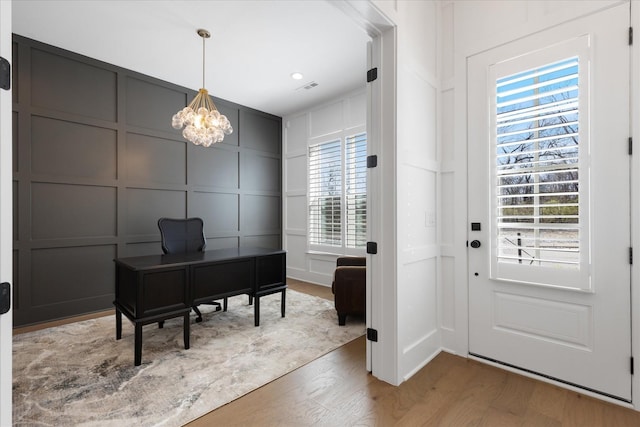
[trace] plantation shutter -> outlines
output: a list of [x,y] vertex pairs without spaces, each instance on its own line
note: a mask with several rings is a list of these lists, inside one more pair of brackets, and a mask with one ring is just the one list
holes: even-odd
[[574,57],[501,78],[496,80],[495,152],[494,165],[496,184],[494,225],[496,229],[495,255],[498,263],[516,264],[559,269],[579,269],[581,260],[580,163],[579,100],[579,59]]
[[346,247],[351,248],[364,248],[366,245],[366,197],[366,169],[367,141],[365,132],[357,135],[346,138],[345,175],[346,233]]
[[335,140],[309,147],[309,241],[310,245],[333,246],[342,246],[341,209],[342,187],[342,147],[341,140]]

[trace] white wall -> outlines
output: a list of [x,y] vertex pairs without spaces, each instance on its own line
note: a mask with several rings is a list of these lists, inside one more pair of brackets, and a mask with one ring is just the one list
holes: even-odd
[[[360,133],[366,131],[366,93],[364,89],[305,111],[283,118],[284,131],[283,182],[284,197],[283,202],[283,219],[284,223],[283,246],[287,253],[287,276],[313,283],[330,286],[333,278],[337,256],[344,254],[344,250],[329,254],[309,251],[307,243],[308,212],[307,205],[307,182],[308,146],[314,144]],[[349,253],[353,255],[364,255],[364,250]],[[366,73],[363,69],[363,81]]]

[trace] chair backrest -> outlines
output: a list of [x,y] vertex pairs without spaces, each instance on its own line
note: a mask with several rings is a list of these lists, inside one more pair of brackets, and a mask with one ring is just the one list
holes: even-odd
[[201,218],[174,219],[172,218],[160,218],[157,223],[161,233],[162,244],[162,249],[165,254],[184,253],[200,252],[204,251],[206,244],[203,221]]
[[348,256],[344,256],[342,257],[338,257],[336,261],[336,265],[339,267],[340,266],[360,266],[365,267],[366,265],[366,257]]

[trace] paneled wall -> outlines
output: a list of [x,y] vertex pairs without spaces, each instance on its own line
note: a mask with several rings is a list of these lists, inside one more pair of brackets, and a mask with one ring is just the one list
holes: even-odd
[[[366,131],[366,92],[361,90],[305,111],[284,118],[285,127],[284,136],[284,186],[285,190],[284,203],[284,247],[288,251],[287,264],[287,275],[294,278],[328,286],[332,283],[337,257],[346,253],[344,249],[336,248],[336,253],[321,253],[308,251],[307,235],[308,221],[307,190],[308,146],[349,136]],[[364,250],[350,250],[349,255],[364,255]]]
[[171,128],[171,116],[194,97],[194,91],[14,35],[14,114],[14,309],[16,326],[45,321],[111,308],[115,282],[113,258],[161,253],[157,220],[161,217],[203,217],[208,249],[241,246],[281,247],[281,118],[225,101],[215,99],[217,108],[231,120],[234,132],[221,143],[209,148],[198,147],[182,139],[181,131]]

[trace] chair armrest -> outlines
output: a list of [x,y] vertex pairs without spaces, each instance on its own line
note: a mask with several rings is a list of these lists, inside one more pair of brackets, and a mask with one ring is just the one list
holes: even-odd
[[344,294],[348,293],[350,294],[362,292],[366,289],[366,267],[354,266],[341,266],[336,268],[334,275],[334,280],[332,286],[332,290],[334,294]]
[[366,267],[350,266],[342,266],[336,268],[334,277],[333,290],[335,295],[334,299],[335,307],[339,316],[351,314],[364,314],[365,310],[366,292]]

